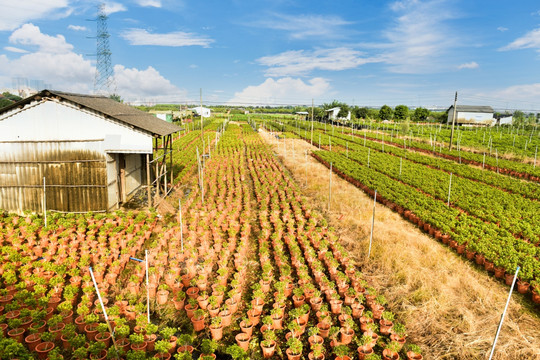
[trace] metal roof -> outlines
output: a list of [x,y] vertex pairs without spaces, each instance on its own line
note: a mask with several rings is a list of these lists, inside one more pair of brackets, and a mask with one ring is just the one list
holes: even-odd
[[[486,106],[468,105],[457,105],[457,111],[460,112],[468,112],[489,113],[494,113],[494,109],[490,106]],[[453,108],[453,104],[449,109],[450,112]]]
[[0,109],[0,115],[19,106],[23,106],[37,100],[44,98],[54,98],[66,100],[81,106],[98,112],[123,123],[130,125],[154,135],[165,136],[180,131],[180,127],[160,119],[153,115],[137,109],[104,96],[80,94],[49,90],[43,90],[41,92]]

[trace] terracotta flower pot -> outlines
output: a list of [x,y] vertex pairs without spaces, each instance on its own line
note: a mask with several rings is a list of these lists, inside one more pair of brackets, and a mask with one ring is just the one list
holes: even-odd
[[319,333],[321,337],[326,338],[329,336],[330,324],[326,322],[320,322],[316,325],[319,329]]
[[527,293],[530,287],[530,285],[529,283],[524,281],[518,280],[517,283],[517,289],[520,294],[523,294]]
[[271,341],[270,344],[270,346],[266,347],[261,344],[261,347],[263,355],[264,358],[268,358],[272,357],[275,351],[276,343],[275,341]]
[[372,347],[361,346],[357,348],[358,356],[359,356],[359,360],[363,360],[369,355],[373,354],[373,352],[374,352]]
[[52,342],[41,342],[43,343],[39,343],[36,347],[35,350],[38,354],[38,359],[43,360],[47,359],[49,351],[50,352],[53,348],[54,350],[55,344]]
[[168,299],[169,291],[165,290],[159,290],[157,293],[156,298],[157,304],[160,305],[164,305],[166,304]]
[[211,335],[213,340],[217,341],[222,339],[223,335],[223,326],[215,327],[211,325],[210,328]]
[[35,351],[35,347],[41,342],[41,334],[37,333],[36,333],[28,335],[25,339],[25,342],[27,345],[30,351]]
[[423,356],[420,354],[415,353],[411,351],[408,351],[406,354],[408,360],[423,360]]
[[20,343],[24,342],[23,341],[25,329],[21,328],[17,328],[8,331],[8,336],[14,340]]
[[340,332],[341,336],[340,342],[345,345],[347,345],[352,341],[352,337],[353,339],[355,333],[353,329],[349,328],[341,328]]
[[195,331],[202,331],[205,327],[205,320],[204,316],[200,318],[196,318],[194,315],[191,319],[193,326]]
[[382,356],[383,360],[399,360],[399,358],[400,358],[398,353],[392,350],[388,349],[384,349],[383,352]]
[[302,354],[293,354],[291,350],[289,349],[287,349],[286,352],[288,360],[300,360],[302,358]]
[[235,337],[237,343],[243,350],[247,352],[249,348],[249,345],[250,337],[247,333],[243,332],[238,334]]
[[240,324],[240,327],[243,333],[245,333],[250,337],[252,336],[253,326],[251,323],[249,326],[246,325],[244,321],[243,320]]
[[189,345],[182,345],[184,346],[179,346],[177,350],[178,353],[188,352],[193,353],[194,349],[193,346]]

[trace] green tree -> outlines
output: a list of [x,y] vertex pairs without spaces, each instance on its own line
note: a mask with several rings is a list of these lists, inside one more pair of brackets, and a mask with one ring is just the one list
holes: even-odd
[[420,107],[419,107],[415,109],[413,116],[413,120],[415,121],[422,122],[426,121],[430,114],[430,112],[428,109]]
[[0,109],[10,105],[14,102],[6,98],[0,98]]
[[381,120],[388,120],[392,119],[393,115],[393,110],[390,106],[386,105],[383,105],[379,111],[379,113],[378,115]]
[[361,107],[363,108],[357,107],[355,107],[355,115],[357,119],[365,119],[368,117],[369,111],[367,107]]
[[513,114],[512,124],[515,126],[519,126],[524,124],[525,122],[525,115],[522,111],[518,110],[516,110]]
[[108,97],[111,99],[116,101],[120,103],[123,103],[123,100],[119,94],[112,94]]
[[394,114],[394,119],[401,121],[406,120],[409,115],[409,108],[405,105],[399,105],[395,107]]
[[22,100],[22,97],[21,97],[17,95],[12,94],[8,92],[3,92],[2,95],[9,100],[14,101],[14,102],[17,101]]

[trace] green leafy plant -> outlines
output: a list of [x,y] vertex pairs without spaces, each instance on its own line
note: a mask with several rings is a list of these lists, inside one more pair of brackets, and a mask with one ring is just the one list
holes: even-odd
[[201,353],[207,355],[213,354],[217,348],[218,346],[217,342],[214,341],[209,339],[203,339],[201,345]]

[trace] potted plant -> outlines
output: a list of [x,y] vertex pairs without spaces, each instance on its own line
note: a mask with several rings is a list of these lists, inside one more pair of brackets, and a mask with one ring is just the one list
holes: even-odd
[[194,313],[192,318],[191,319],[194,329],[194,331],[200,331],[204,329],[205,327],[205,314],[204,310],[200,309],[196,309]]
[[97,327],[97,333],[95,336],[95,340],[99,342],[103,342],[107,348],[110,344],[111,335],[109,331],[108,325],[105,323],[99,323]]
[[177,328],[171,327],[166,327],[161,330],[160,331],[160,335],[162,336],[163,340],[169,341],[170,345],[171,345],[169,351],[171,353],[172,353],[176,350],[177,342],[177,338],[174,334],[177,332]]
[[193,360],[192,354],[189,352],[182,352],[174,355],[175,360]]
[[46,359],[47,357],[48,352],[50,352],[55,346],[54,342],[53,342],[55,338],[55,335],[48,332],[43,332],[41,335],[42,342],[36,346],[35,351],[37,352],[40,359]]
[[336,357],[335,360],[350,360],[350,357],[348,356],[350,353],[350,349],[345,345],[338,345],[333,348],[334,355],[335,353]]
[[171,345],[169,341],[167,340],[160,340],[155,343],[155,350],[157,351],[158,355],[155,356],[156,358],[161,359],[170,359],[171,355],[169,352]]
[[268,330],[263,334],[264,340],[261,342],[261,346],[264,358],[268,358],[272,357],[275,351],[276,344],[275,339],[276,341],[276,335],[274,331],[272,330]]
[[293,337],[291,337],[287,342],[288,347],[286,351],[287,356],[289,360],[300,360],[302,356],[303,345],[299,338]]
[[178,337],[177,344],[179,345],[178,350],[179,353],[183,352],[187,352],[192,353],[193,351],[193,336],[189,334],[183,334]]
[[222,319],[220,316],[216,316],[211,320],[210,329],[212,337],[212,339],[217,341],[221,339],[223,335],[223,328]]
[[129,336],[129,340],[131,344],[130,346],[133,351],[140,351],[145,352],[146,350],[147,345],[145,341],[144,335],[140,334],[132,334]]
[[157,337],[156,333],[158,329],[158,325],[151,323],[147,323],[144,328],[146,333],[145,338],[145,339],[147,346],[147,351],[154,351],[154,347]]
[[203,339],[201,345],[201,352],[202,356],[207,356],[215,359],[215,355],[214,353],[218,346],[218,345],[215,341],[208,339]]
[[408,360],[422,360],[423,358],[423,356],[421,354],[421,350],[419,346],[415,344],[409,344],[408,347],[406,354]]
[[380,326],[380,333],[383,335],[389,335],[391,331],[393,324],[394,317],[395,317],[393,313],[389,311],[385,311],[382,313],[382,317],[379,322]]
[[105,343],[97,341],[94,341],[89,344],[88,349],[89,354],[90,352],[90,359],[105,359],[105,358],[107,354],[106,347]]
[[383,358],[385,358],[385,360],[397,360],[399,359],[399,355],[398,353],[400,349],[400,344],[396,343],[398,342],[389,341],[383,350]]
[[85,346],[80,346],[82,347],[78,347],[73,353],[73,357],[76,359],[82,360],[87,359],[88,353],[87,347]]
[[241,360],[246,359],[247,356],[246,351],[243,350],[240,346],[236,345],[231,345],[226,348],[226,353],[230,355],[233,359],[234,360]]

